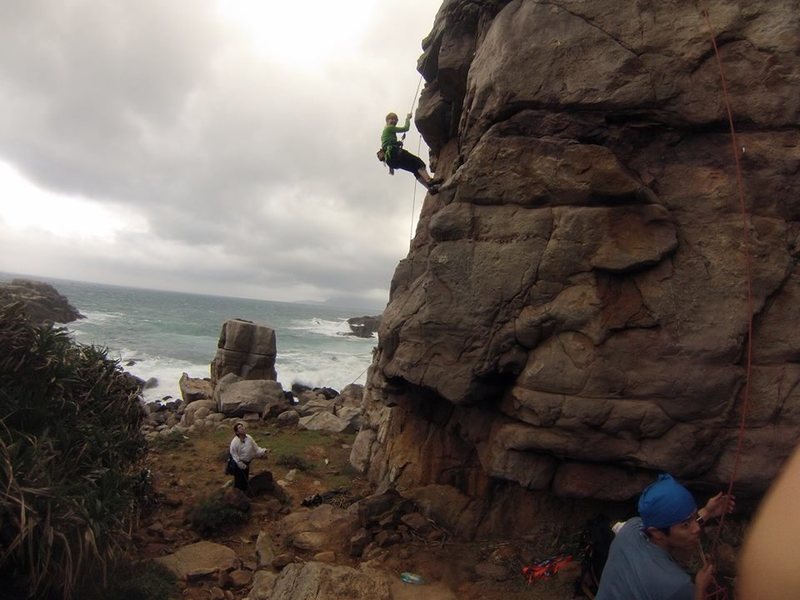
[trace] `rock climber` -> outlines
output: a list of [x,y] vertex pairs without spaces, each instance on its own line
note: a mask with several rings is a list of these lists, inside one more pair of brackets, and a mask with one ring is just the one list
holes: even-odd
[[639,516],[628,520],[619,530],[610,547],[609,557],[602,574],[596,600],[616,600],[627,599],[648,600],[702,600],[713,579],[713,566],[709,561],[697,572],[694,585],[690,576],[673,558],[680,551],[699,548],[701,530],[706,522],[733,510],[736,498],[721,493],[711,498],[704,507],[698,510],[695,500],[691,493],[668,474],[663,474],[643,491],[638,502]]
[[407,115],[403,127],[398,127],[398,117],[396,113],[390,112],[385,119],[386,124],[381,134],[381,150],[383,154],[383,160],[390,169],[399,169],[411,172],[420,183],[432,194],[437,194],[439,185],[428,173],[423,160],[402,148],[402,142],[397,139],[397,133],[403,133],[408,131],[410,127],[411,112]]

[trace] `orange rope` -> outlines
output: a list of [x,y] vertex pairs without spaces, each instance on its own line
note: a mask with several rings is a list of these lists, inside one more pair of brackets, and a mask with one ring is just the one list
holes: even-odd
[[[702,13],[709,31],[720,75],[721,86],[728,119],[732,148],[736,169],[736,177],[743,234],[747,298],[747,324],[748,322],[745,382],[733,469],[730,477],[726,494],[730,497],[740,467],[747,419],[750,403],[750,394],[752,367],[753,335],[753,322],[754,306],[752,286],[752,258],[750,250],[750,219],[746,206],[742,171],[739,154],[739,149],[724,69],[714,31],[710,21],[708,9],[703,8]],[[727,589],[721,587],[714,578],[704,596],[708,599],[728,599]],[[712,555],[716,552],[727,513],[722,514],[712,546]]]

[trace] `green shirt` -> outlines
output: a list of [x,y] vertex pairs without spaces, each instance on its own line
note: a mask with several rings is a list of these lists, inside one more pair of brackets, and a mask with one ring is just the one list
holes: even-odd
[[384,128],[381,137],[381,146],[384,150],[386,154],[386,158],[389,159],[392,155],[394,148],[398,146],[397,133],[401,133],[409,131],[410,127],[410,120],[407,116],[404,126],[401,127],[388,125]]

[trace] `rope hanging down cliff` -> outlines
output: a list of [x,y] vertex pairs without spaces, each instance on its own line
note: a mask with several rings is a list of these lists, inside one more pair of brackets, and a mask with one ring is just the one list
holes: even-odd
[[[753,320],[754,306],[752,284],[752,261],[750,235],[751,219],[746,207],[742,169],[739,154],[740,150],[733,119],[733,115],[723,65],[714,30],[711,24],[708,10],[704,5],[702,12],[710,37],[719,71],[722,95],[726,110],[735,165],[737,190],[743,234],[743,253],[745,264],[746,286],[747,332],[746,351],[745,382],[742,394],[742,401],[733,468],[730,477],[726,494],[730,497],[740,468],[744,437],[750,404],[753,344]],[[705,599],[727,600],[728,596],[727,590],[712,578],[712,584],[704,593]],[[711,553],[715,555],[725,522],[725,513],[720,518],[719,525],[711,546]]]

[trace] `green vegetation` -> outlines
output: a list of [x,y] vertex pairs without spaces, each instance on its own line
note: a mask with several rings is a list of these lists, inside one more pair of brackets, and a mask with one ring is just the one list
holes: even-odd
[[150,442],[149,447],[152,450],[158,450],[183,446],[190,446],[191,444],[188,436],[181,432],[173,429],[169,431],[166,435],[156,437]]
[[312,468],[308,461],[304,458],[300,456],[287,454],[277,456],[275,463],[288,469],[296,469],[302,471],[310,471]]
[[122,371],[117,362],[107,359],[106,350],[75,344],[65,330],[31,323],[24,317],[18,304],[0,308],[0,541],[0,587],[24,589],[26,597],[70,599],[84,582],[101,581],[123,550],[128,531],[138,516],[138,499],[144,493],[147,479],[141,475],[141,461],[147,446],[139,429],[142,417],[136,382]]
[[144,561],[133,563],[123,561],[113,567],[112,572],[109,577],[108,586],[100,591],[96,589],[86,593],[81,593],[82,600],[105,600],[111,598],[115,600],[165,600],[181,598],[177,588],[175,575],[165,567],[153,561]]
[[205,537],[214,535],[223,532],[232,527],[246,522],[248,518],[248,513],[238,509],[225,501],[224,493],[219,491],[200,500],[188,510],[187,515],[191,527],[201,535]]

